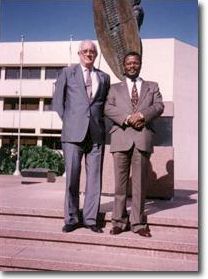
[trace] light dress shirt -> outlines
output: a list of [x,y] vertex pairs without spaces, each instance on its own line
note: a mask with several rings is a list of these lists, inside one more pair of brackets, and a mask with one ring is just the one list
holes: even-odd
[[[126,77],[126,81],[127,85],[130,98],[131,98],[131,94],[134,83],[130,78]],[[140,94],[142,81],[141,78],[137,77],[136,82],[136,86],[138,94],[139,97]]]

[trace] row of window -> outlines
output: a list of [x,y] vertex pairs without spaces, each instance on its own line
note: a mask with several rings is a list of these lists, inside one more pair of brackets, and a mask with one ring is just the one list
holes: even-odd
[[[52,149],[61,149],[61,142],[59,137],[52,137],[54,138],[48,137],[44,137],[42,140],[42,145],[46,146]],[[37,137],[27,137],[21,136],[20,139],[20,145],[24,145],[35,146],[37,145]],[[9,146],[17,145],[17,137],[15,136],[3,136],[2,139],[2,146],[10,145]]]
[[[23,98],[25,97],[21,98],[21,110],[39,110],[39,106],[40,98]],[[3,106],[3,110],[18,110],[19,108],[19,98],[15,98],[12,97],[8,98],[4,98]],[[48,111],[52,110],[52,98],[45,98],[43,102],[43,109],[44,111]]]
[[[153,141],[154,146],[172,146],[172,117],[161,117],[157,119],[156,119],[154,127],[157,132],[157,133],[154,134],[154,143]],[[41,132],[43,134],[61,134],[61,130],[42,129]],[[51,147],[52,146],[53,146],[55,140],[56,143],[56,137],[46,137],[48,138],[43,137],[43,142],[48,141],[48,146],[50,142]],[[106,140],[105,142],[107,145],[110,144],[110,136],[107,132],[106,135]],[[10,132],[7,127],[7,129],[2,129],[2,133],[7,132],[15,133],[14,132],[14,129],[10,129]],[[9,139],[13,140],[17,140],[17,136],[11,136],[13,135],[6,137],[8,142]],[[21,129],[21,133],[28,133],[28,129]],[[35,131],[32,128],[30,132]],[[5,136],[4,135],[1,137],[5,139]],[[23,134],[21,137],[23,136],[24,139],[24,135]],[[35,138],[37,142],[37,137]],[[109,130],[107,126],[107,130]],[[15,132],[17,132],[17,128],[16,130]],[[58,138],[59,140],[60,142],[60,138]],[[36,144],[37,143],[33,144],[36,145]]]
[[[40,79],[41,77],[41,67],[23,67],[22,70],[22,79]],[[20,79],[21,71],[20,67],[6,67],[5,70],[5,78],[6,80],[11,79]],[[45,79],[57,79],[63,68],[63,66],[61,67],[46,67],[45,70]],[[0,79],[1,77],[1,67],[0,69]]]
[[[61,130],[57,129],[41,129],[41,133],[44,134],[61,134]],[[16,128],[2,128],[1,131],[3,133],[18,133],[18,129]],[[29,134],[27,133],[35,134],[35,129],[31,128],[32,129],[27,129],[21,128],[20,131],[20,133],[25,133]]]

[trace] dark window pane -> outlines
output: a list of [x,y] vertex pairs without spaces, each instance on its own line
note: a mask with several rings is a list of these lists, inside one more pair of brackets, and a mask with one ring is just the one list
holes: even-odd
[[2,131],[4,133],[17,133],[18,131],[18,129],[8,128],[3,128]]
[[23,69],[22,74],[22,78],[25,79],[40,79],[41,75],[41,68],[39,67],[26,67],[24,68]]
[[61,134],[61,130],[57,129],[56,130],[48,129],[42,129],[41,133],[44,134]]
[[[39,67],[23,67],[22,72],[22,78],[25,79],[40,79],[41,75],[41,68]],[[5,71],[5,79],[19,79],[20,77],[20,67],[7,67]]]
[[22,133],[27,133],[25,134],[30,133],[34,134],[35,133],[35,129],[20,129],[21,134]]
[[[4,133],[18,133],[18,129],[14,128],[16,129],[10,128],[3,128],[2,131]],[[20,132],[21,133],[35,133],[35,129],[22,129],[21,127]]]
[[42,141],[42,145],[45,146],[46,146],[52,149],[62,149],[61,142],[61,138],[59,137],[43,137]]
[[61,72],[63,68],[64,67],[46,67],[45,72],[45,79],[57,79]]
[[36,146],[37,144],[37,137],[20,137],[20,143],[21,145],[25,145]]
[[[37,98],[21,98],[21,110],[38,110],[39,108],[39,99]],[[4,105],[3,109],[6,110],[18,110],[19,108],[19,98],[5,98],[4,101]]]
[[[33,146],[37,145],[37,138],[35,137],[22,137],[21,135],[20,140],[20,144],[23,145],[29,145]],[[3,136],[2,139],[2,145],[17,145],[17,136]]]
[[48,99],[44,99],[44,105],[43,110],[46,111],[51,111],[52,109],[52,98],[46,98]]
[[19,101],[18,98],[4,98],[4,103],[3,110],[16,110],[18,109],[18,105]]
[[5,71],[5,79],[19,79],[20,75],[20,68],[18,67],[8,67],[10,68],[6,68]]
[[39,99],[37,98],[22,98],[21,103],[21,109],[24,110],[38,110],[39,108]]
[[17,137],[15,136],[2,136],[2,146],[12,146],[16,144],[17,144]]

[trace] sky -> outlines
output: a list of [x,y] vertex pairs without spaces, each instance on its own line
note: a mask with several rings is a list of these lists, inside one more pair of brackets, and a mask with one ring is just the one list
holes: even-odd
[[[21,35],[24,35],[25,41],[61,41],[70,40],[72,35],[73,40],[92,39],[96,39],[96,35],[93,16],[92,0],[0,0],[0,42],[5,42],[20,41]],[[175,38],[191,45],[198,46],[198,0],[142,0],[141,3],[145,13],[144,21],[140,31],[141,38],[147,39],[156,38]]]

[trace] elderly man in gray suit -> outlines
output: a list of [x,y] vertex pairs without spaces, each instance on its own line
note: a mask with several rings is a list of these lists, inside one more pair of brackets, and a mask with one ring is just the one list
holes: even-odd
[[83,209],[83,222],[86,228],[90,229],[94,232],[101,233],[102,229],[97,224],[97,215],[99,210],[101,189],[101,179],[105,137],[104,112],[104,106],[110,85],[110,77],[105,73],[97,69],[93,66],[97,55],[97,49],[95,44],[91,41],[86,40],[81,42],[78,54],[80,58],[80,64],[73,65],[65,68],[57,80],[53,100],[53,108],[59,115],[63,122],[61,139],[65,162],[66,180],[65,203],[64,208],[65,224],[62,230],[64,232],[70,232],[80,227],[79,212],[79,188],[81,168],[81,163],[83,156],[85,157],[86,175],[86,182],[85,195]]
[[[105,114],[112,120],[114,125],[110,131],[111,137],[111,151],[113,155],[115,175],[115,196],[112,220],[112,227],[110,234],[114,235],[119,234],[126,230],[130,222],[130,227],[133,232],[145,237],[150,237],[151,234],[144,215],[145,195],[146,186],[148,179],[148,161],[153,150],[152,140],[154,131],[152,120],[160,116],[163,111],[164,107],[157,83],[149,81],[145,81],[139,77],[141,66],[141,56],[136,52],[130,52],[125,56],[123,64],[126,80],[122,82],[112,85],[108,95],[105,107]],[[132,169],[132,200],[130,218],[129,220],[126,208],[127,190],[130,172],[130,166]]]

